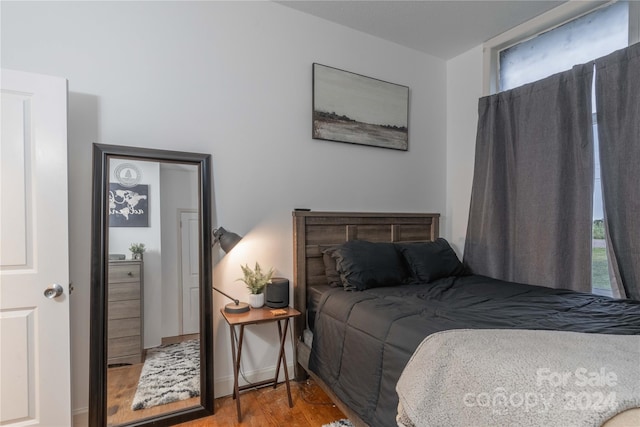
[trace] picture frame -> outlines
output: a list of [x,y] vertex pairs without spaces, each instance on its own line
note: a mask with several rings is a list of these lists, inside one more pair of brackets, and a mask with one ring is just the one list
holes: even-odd
[[148,185],[144,185],[140,184],[132,186],[124,186],[119,183],[109,183],[108,206],[109,227],[149,227],[149,214]]
[[384,81],[313,62],[313,121],[312,138],[317,139],[408,151],[409,87]]

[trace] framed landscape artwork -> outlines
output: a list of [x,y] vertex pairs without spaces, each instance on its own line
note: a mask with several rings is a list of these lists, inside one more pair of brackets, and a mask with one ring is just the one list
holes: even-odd
[[317,139],[335,141],[408,151],[408,125],[409,87],[383,81],[319,64],[313,63],[313,129],[312,138]]

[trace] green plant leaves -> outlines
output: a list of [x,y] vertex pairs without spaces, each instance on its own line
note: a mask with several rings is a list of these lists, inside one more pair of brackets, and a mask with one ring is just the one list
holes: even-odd
[[265,273],[262,269],[257,261],[253,270],[248,265],[241,265],[241,267],[244,277],[236,280],[241,281],[245,283],[247,287],[252,294],[258,294],[263,292],[264,288],[267,284],[271,283],[271,279],[274,272],[273,268],[269,269],[269,271]]

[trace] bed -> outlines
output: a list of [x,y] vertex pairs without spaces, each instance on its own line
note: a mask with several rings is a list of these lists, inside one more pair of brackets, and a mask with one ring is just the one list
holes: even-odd
[[[296,378],[313,377],[348,417],[357,425],[386,426],[395,425],[399,400],[396,390],[400,376],[421,343],[428,337],[445,331],[460,330],[514,330],[567,331],[581,334],[640,335],[640,302],[618,300],[565,290],[510,283],[470,274],[461,265],[446,241],[439,239],[439,214],[358,213],[294,211],[294,306],[304,314],[294,325],[296,337]],[[348,281],[359,291],[347,292],[335,283],[336,277],[327,266],[327,258],[336,260],[344,272],[347,265],[350,274],[369,259],[374,259],[373,265],[359,271]],[[394,265],[386,265],[386,258],[376,258],[380,249],[388,255],[390,246],[400,250],[406,277],[400,281]],[[444,257],[436,266],[419,264],[424,251],[434,251]],[[379,281],[367,277],[368,271],[384,268]]]

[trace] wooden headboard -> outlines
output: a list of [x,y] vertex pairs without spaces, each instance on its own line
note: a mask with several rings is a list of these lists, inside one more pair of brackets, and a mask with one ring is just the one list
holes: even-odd
[[296,319],[294,328],[296,340],[300,339],[306,326],[306,312],[307,286],[327,284],[322,254],[323,249],[352,240],[365,240],[375,242],[408,242],[431,241],[439,236],[439,213],[368,213],[293,211],[294,274],[294,307],[303,314]]

